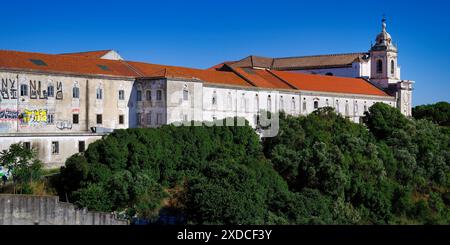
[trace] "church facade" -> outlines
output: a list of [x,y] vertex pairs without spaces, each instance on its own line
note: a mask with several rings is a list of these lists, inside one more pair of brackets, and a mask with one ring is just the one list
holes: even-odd
[[0,51],[0,73],[1,85],[0,108],[0,150],[7,149],[11,144],[21,142],[26,146],[37,150],[40,158],[48,168],[61,166],[67,157],[85,150],[89,144],[107,135],[115,129],[142,127],[156,127],[166,124],[195,121],[210,121],[231,117],[243,117],[255,128],[258,123],[257,119],[262,111],[276,112],[281,111],[294,115],[306,115],[319,108],[328,106],[335,108],[336,112],[355,122],[359,122],[364,113],[375,103],[381,102],[400,109],[404,115],[411,116],[412,82],[400,79],[400,69],[397,62],[397,50],[386,30],[386,24],[383,20],[381,33],[377,36],[375,45],[366,53],[284,58],[269,58],[250,56],[239,61],[222,63],[209,69],[197,69],[126,61],[116,52],[109,50],[55,55],[12,51]]

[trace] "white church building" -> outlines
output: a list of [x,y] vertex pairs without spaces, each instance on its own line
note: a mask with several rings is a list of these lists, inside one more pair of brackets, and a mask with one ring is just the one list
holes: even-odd
[[34,148],[48,168],[61,166],[69,156],[85,150],[88,145],[116,129],[143,127],[152,127],[179,122],[208,121],[230,117],[244,117],[253,127],[257,127],[257,117],[261,111],[282,111],[294,115],[306,115],[321,107],[334,107],[336,112],[357,123],[373,103],[381,102],[397,108],[406,116],[411,116],[412,81],[400,80],[400,69],[397,62],[398,52],[386,28],[386,23],[383,19],[381,33],[377,36],[375,45],[367,52],[360,53],[281,58],[270,58],[251,56],[238,61],[223,63],[208,69],[197,69],[144,63],[124,60],[117,52],[111,50],[51,55],[47,54],[0,50],[0,78],[1,82],[0,109],[0,150],[7,149],[11,144],[21,142],[27,147]]

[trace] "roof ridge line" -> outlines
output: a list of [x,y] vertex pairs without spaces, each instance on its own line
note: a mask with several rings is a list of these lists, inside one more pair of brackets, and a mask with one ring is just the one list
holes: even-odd
[[124,60],[117,60],[120,62],[124,64],[137,74],[142,77],[144,77],[144,74],[140,72],[137,68],[134,67],[126,61]]
[[331,54],[315,55],[297,56],[288,57],[284,57],[272,58],[275,59],[286,59],[303,58],[320,57],[325,57],[330,56],[334,57],[335,56],[352,55],[362,54],[366,54],[369,52],[356,52],[352,53],[347,53]]

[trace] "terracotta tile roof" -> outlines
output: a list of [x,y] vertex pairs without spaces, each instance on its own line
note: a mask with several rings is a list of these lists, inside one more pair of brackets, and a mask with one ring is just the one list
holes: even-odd
[[128,65],[123,62],[110,60],[86,58],[82,57],[65,55],[51,55],[47,54],[13,51],[8,51],[0,50],[0,68],[15,69],[20,69],[36,71],[43,71],[75,74],[98,75],[105,75],[127,77],[135,77],[139,75],[131,69]]
[[107,54],[108,53],[112,51],[113,50],[101,50],[97,51],[92,51],[84,52],[68,53],[64,53],[59,55],[64,55],[77,56],[91,58],[100,58]]
[[[272,58],[256,56],[249,56],[245,58],[238,61],[230,62],[225,63],[234,67],[247,68],[249,67],[254,68],[264,68],[276,70],[293,70],[325,68],[329,68],[344,67],[351,66],[353,62],[358,61],[364,60],[368,53],[351,53],[347,54],[334,54],[328,55],[306,56],[296,57],[276,58]],[[222,63],[212,67],[213,68],[220,69],[224,63]]]
[[236,67],[226,64],[222,65],[224,69],[218,70],[209,69],[205,70],[182,67],[143,63],[141,62],[110,60],[89,58],[67,55],[54,55],[13,51],[4,51],[0,50],[0,69],[36,71],[63,73],[81,75],[104,75],[120,77],[139,78],[171,78],[196,79],[206,83],[232,86],[255,87],[270,89],[295,89],[307,91],[327,92],[368,95],[389,96],[384,92],[363,79],[328,76],[313,75],[290,72]]
[[341,54],[325,55],[311,56],[295,57],[279,58],[275,58],[272,68],[275,70],[305,69],[322,68],[349,66],[354,62],[363,58],[367,53],[351,53],[349,54]]
[[300,90],[310,91],[325,92],[339,93],[354,94],[369,95],[384,96],[390,96],[387,94],[367,81],[363,79],[359,78],[350,78],[330,76],[316,75],[298,73],[282,71],[275,71],[271,70],[273,71],[268,71]]
[[135,68],[140,73],[142,77],[157,77],[176,78],[197,79],[209,83],[229,85],[235,85],[240,86],[251,87],[252,85],[240,77],[236,74],[232,72],[226,72],[211,70],[207,70],[188,68],[183,67],[169,66],[153,64],[138,62],[127,61],[128,64]]

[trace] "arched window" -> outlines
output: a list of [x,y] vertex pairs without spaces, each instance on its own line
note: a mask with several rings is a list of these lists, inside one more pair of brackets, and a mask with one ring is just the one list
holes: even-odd
[[336,100],[336,113],[340,113],[339,102],[339,100]]
[[241,105],[240,108],[241,106],[241,111],[245,111],[246,106],[245,93],[242,93],[241,101]]
[[391,74],[394,75],[395,73],[395,64],[394,60],[391,60]]
[[383,71],[383,67],[382,69],[383,64],[382,60],[377,60],[377,65],[376,67],[377,73],[382,73]]
[[271,104],[272,106],[271,95],[268,95],[267,102],[267,111],[270,111],[268,112],[272,111]]
[[318,109],[319,107],[319,103],[316,99],[316,101],[314,101],[314,109]]
[[348,116],[349,116],[349,106],[348,101],[346,101],[345,110],[345,115]]
[[259,112],[259,97],[257,93],[255,96],[254,109],[256,112]]
[[305,114],[307,110],[307,104],[306,99],[305,97],[302,105],[302,110]]
[[183,89],[183,100],[185,101],[189,100],[189,92],[187,86]]

